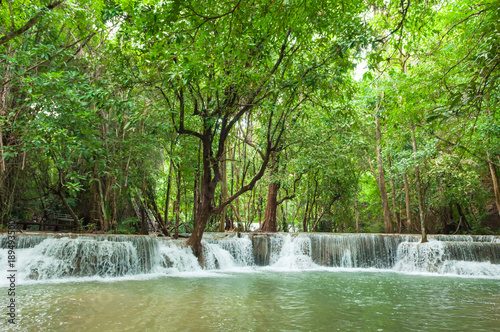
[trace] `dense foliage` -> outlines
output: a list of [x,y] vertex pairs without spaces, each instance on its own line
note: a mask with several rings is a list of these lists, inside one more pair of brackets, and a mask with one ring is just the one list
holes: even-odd
[[4,227],[9,220],[26,221],[49,220],[57,213],[69,214],[80,231],[131,233],[161,232],[167,235],[187,232],[200,235],[189,243],[196,248],[204,231],[249,230],[252,223],[265,231],[381,232],[480,233],[499,232],[500,193],[497,172],[500,162],[500,125],[498,80],[500,76],[500,3],[477,0],[393,1],[259,1],[38,0],[6,1],[0,3],[0,220]]

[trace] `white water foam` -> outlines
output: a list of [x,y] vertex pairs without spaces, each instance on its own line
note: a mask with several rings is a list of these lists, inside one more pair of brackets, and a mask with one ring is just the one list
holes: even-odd
[[[191,250],[182,240],[159,240],[152,238],[126,237],[110,241],[106,238],[81,237],[74,239],[48,237],[34,242],[32,248],[16,249],[18,278],[17,283],[109,281],[122,280],[137,280],[164,277],[224,277],[231,273],[258,273],[262,271],[299,271],[310,270],[366,272],[374,271],[413,274],[500,279],[500,264],[496,264],[498,260],[498,244],[478,241],[459,242],[465,237],[456,237],[455,242],[443,242],[435,240],[422,244],[414,242],[395,242],[388,235],[378,242],[373,240],[374,235],[367,236],[366,244],[360,241],[363,236],[341,236],[340,240],[322,241],[330,235],[288,234],[277,234],[258,237],[268,242],[263,248],[263,254],[268,255],[269,266],[255,267],[253,242],[248,236],[212,238],[202,242],[205,266],[201,267]],[[7,249],[0,249],[0,287],[7,285]],[[322,252],[335,258],[328,267],[316,263]],[[387,261],[383,265],[374,253],[380,253]],[[372,250],[374,259],[364,254],[366,250]]]
[[447,251],[447,246],[463,246],[460,242],[456,243],[447,243],[439,241],[432,241],[425,243],[411,243],[405,242],[400,244],[398,248],[398,260],[393,269],[394,271],[417,274],[427,274],[448,275],[478,277],[500,277],[500,265],[489,262],[468,261],[460,260],[450,259],[450,255]]
[[198,262],[196,258],[193,254],[191,249],[186,246],[180,246],[170,241],[166,243],[162,243],[159,248],[159,255],[157,255],[158,259],[155,265],[155,271],[158,272],[168,273],[179,272],[193,272],[200,271],[201,267]]
[[311,255],[312,250],[311,247],[311,240],[307,237],[293,237],[289,235],[285,235],[283,238],[283,244],[279,253],[275,252],[271,253],[271,265],[266,269],[278,271],[293,271],[304,270],[321,269],[321,267],[313,262]]

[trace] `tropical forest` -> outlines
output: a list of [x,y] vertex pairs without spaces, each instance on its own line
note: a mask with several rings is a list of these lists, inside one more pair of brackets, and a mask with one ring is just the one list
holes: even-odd
[[395,331],[488,330],[498,329],[500,278],[500,1],[489,0],[1,0],[0,7],[0,300],[7,314],[1,320],[9,328],[46,331],[91,329],[110,332],[130,329],[179,331],[362,330]]

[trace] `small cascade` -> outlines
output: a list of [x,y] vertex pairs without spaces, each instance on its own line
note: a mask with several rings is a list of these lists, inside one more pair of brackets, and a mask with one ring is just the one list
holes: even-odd
[[230,253],[222,248],[216,244],[204,242],[203,245],[203,256],[205,265],[205,269],[209,270],[226,269],[232,269],[236,267],[235,261]]
[[189,272],[202,270],[197,259],[193,254],[191,249],[185,245],[185,241],[166,240],[162,242],[159,248],[159,255],[157,259],[157,272],[167,272],[172,269],[178,272]]
[[312,253],[311,240],[307,237],[302,237],[286,235],[281,235],[282,239],[282,242],[280,251],[272,251],[270,259],[270,268],[281,270],[299,270],[320,268],[319,266],[312,261],[311,254]]
[[418,241],[420,237],[404,235],[357,234],[316,234],[312,233],[306,235],[311,239],[312,247],[312,258],[316,264],[325,266],[349,268],[391,268],[395,263],[397,259],[397,249],[399,244],[406,241],[411,242]]
[[[32,235],[16,234],[15,241],[16,245],[16,249],[21,249],[32,248],[42,242],[46,239],[50,239],[55,237],[52,235]],[[7,248],[8,242],[8,235],[0,235],[0,248],[4,249]]]
[[210,244],[214,244],[220,248],[228,252],[232,256],[234,264],[239,267],[252,266],[254,265],[254,257],[253,253],[252,242],[246,234],[241,237],[227,237],[219,239],[209,239],[205,240],[205,243]]
[[491,277],[500,276],[500,245],[496,243],[492,243],[488,244],[479,242],[452,242],[430,241],[426,243],[401,243],[398,249],[398,261],[394,267],[394,271],[417,273],[425,273],[450,274],[468,276],[489,276]]
[[130,242],[121,242],[99,241],[91,239],[71,239],[67,238],[57,239],[46,239],[35,247],[27,249],[19,258],[20,273],[24,275],[26,279],[38,280],[45,279],[56,279],[68,277],[79,277],[98,276],[102,277],[117,276],[122,276],[128,274],[137,274],[146,271],[140,266],[137,251]]
[[[16,249],[24,249],[33,248],[45,241],[51,239],[77,239],[93,241],[123,242],[132,243],[138,254],[138,264],[144,271],[148,271],[152,269],[155,263],[158,249],[158,241],[154,238],[148,236],[126,235],[109,235],[105,234],[93,235],[88,234],[84,235],[74,234],[56,234],[16,234],[15,243],[16,241]],[[1,235],[0,240],[1,248],[5,249],[7,246],[7,235]]]
[[492,235],[430,235],[428,239],[433,240],[451,242],[474,242],[495,243],[500,243],[500,237]]

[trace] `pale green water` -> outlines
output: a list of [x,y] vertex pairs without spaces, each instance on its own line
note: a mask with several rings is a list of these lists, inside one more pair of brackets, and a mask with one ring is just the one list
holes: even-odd
[[[252,273],[221,273],[203,277],[165,277],[149,280],[136,280],[105,282],[80,282],[72,283],[19,285],[17,294],[19,321],[16,330],[25,331],[271,331],[500,331],[500,280],[424,276],[379,272],[334,272],[330,271],[304,272],[279,272],[263,271]],[[6,288],[0,288],[2,304],[6,302]],[[2,323],[6,330],[5,318],[3,314]]]

